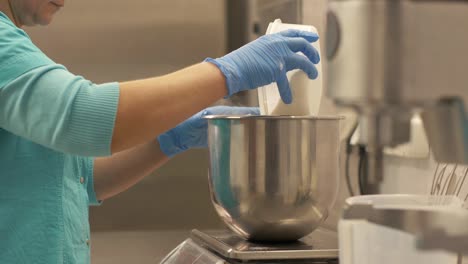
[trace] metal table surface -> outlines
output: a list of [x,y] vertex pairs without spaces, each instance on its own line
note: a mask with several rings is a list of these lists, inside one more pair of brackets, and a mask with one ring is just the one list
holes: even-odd
[[[176,247],[190,236],[190,230],[167,230],[163,231],[127,231],[105,232],[93,232],[91,236],[91,256],[92,264],[126,264],[130,263],[139,264],[151,264],[158,263],[172,251]],[[466,256],[461,263],[468,264],[468,260]]]
[[183,241],[188,238],[190,234],[190,230],[169,230],[165,231],[127,231],[105,232],[93,232],[91,235],[91,263],[94,264],[153,264],[158,263],[172,250]]

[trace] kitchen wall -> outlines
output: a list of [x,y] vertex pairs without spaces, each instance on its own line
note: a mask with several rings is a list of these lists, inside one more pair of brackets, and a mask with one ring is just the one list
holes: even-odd
[[[57,62],[63,64],[72,72],[97,83],[128,80],[165,74],[198,62],[209,56],[217,57],[223,54],[225,45],[224,28],[224,1],[214,0],[173,0],[169,1],[153,0],[134,0],[130,1],[114,0],[82,0],[78,1],[66,1],[66,6],[56,17],[53,23],[47,27],[35,27],[27,30],[34,42],[47,54]],[[207,181],[207,152],[203,150],[193,150],[175,158],[162,168],[128,191],[106,201],[101,206],[91,209],[91,217],[92,231],[154,230],[171,229],[211,228],[221,226],[209,200]]]

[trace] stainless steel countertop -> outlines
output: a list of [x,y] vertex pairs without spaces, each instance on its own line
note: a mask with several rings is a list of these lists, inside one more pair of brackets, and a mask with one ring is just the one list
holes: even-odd
[[[141,264],[153,264],[158,263],[174,248],[190,236],[190,230],[169,230],[165,231],[126,231],[104,232],[93,232],[91,236],[91,264],[126,264],[130,263]],[[468,264],[468,259],[465,257],[461,263]]]
[[188,238],[190,234],[190,230],[170,230],[166,231],[127,231],[105,232],[93,232],[91,235],[91,264],[126,264],[130,263],[141,264],[150,264],[158,263],[173,249],[184,240]]

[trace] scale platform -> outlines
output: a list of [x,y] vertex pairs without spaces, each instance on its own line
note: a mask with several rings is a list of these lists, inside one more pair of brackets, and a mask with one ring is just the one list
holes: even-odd
[[197,244],[208,250],[217,254],[226,259],[244,262],[276,262],[282,262],[286,259],[288,262],[315,263],[337,263],[338,258],[338,254],[337,236],[336,232],[320,229],[316,230],[311,234],[295,242],[288,243],[260,244],[247,241],[227,230],[221,231],[203,231],[196,230],[192,230],[190,238]]

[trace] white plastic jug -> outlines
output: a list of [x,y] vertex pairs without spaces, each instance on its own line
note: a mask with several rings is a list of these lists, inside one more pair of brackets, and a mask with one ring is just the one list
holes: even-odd
[[[258,93],[260,111],[262,115],[282,115],[305,116],[318,115],[322,93],[322,76],[321,62],[315,66],[318,71],[318,77],[314,80],[309,79],[306,73],[301,70],[294,70],[287,73],[288,78],[292,93],[293,100],[291,104],[284,104],[278,91],[277,84],[275,83],[259,88]],[[280,19],[276,19],[275,21],[269,24],[266,34],[271,34],[290,29],[295,29],[317,33],[317,29],[315,27],[307,25],[289,24],[282,23]],[[318,40],[312,44],[320,54],[320,44]]]

